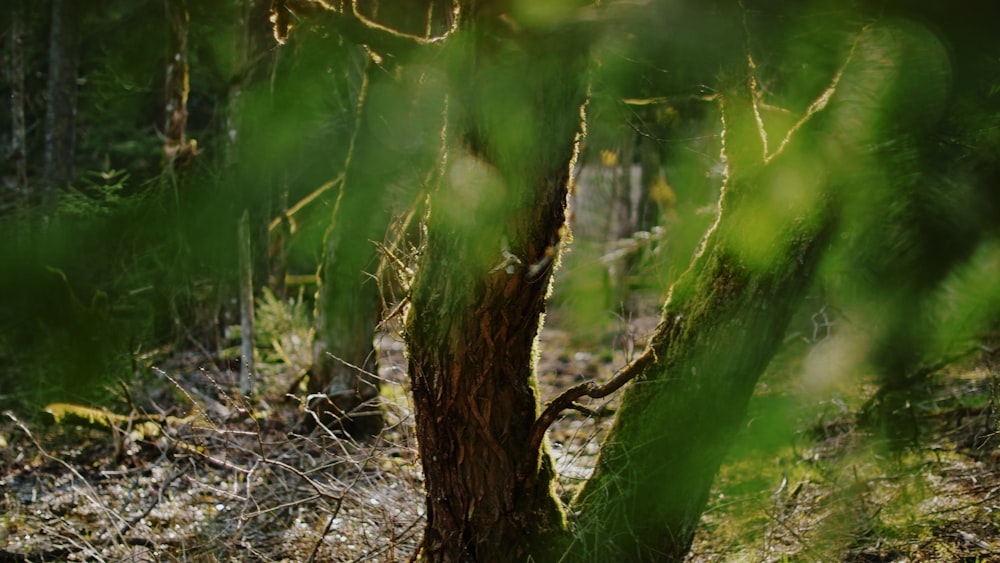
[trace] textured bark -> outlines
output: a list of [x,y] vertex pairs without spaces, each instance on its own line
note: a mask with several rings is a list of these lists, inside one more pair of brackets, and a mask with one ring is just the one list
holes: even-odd
[[534,379],[536,339],[542,320],[552,272],[564,231],[567,187],[585,93],[582,63],[586,55],[571,33],[495,39],[509,33],[501,24],[468,10],[462,14],[469,19],[449,44],[449,147],[444,180],[431,197],[426,243],[411,292],[412,303],[406,331],[418,434],[427,495],[427,524],[422,552],[425,561],[522,561],[558,550],[565,525],[561,506],[550,490],[552,463],[544,444],[540,451],[531,447],[532,428],[538,410]]
[[10,88],[11,134],[11,158],[14,163],[15,181],[8,199],[14,205],[19,204],[27,194],[27,163],[25,107],[25,59],[23,42],[24,36],[24,13],[23,0],[13,0],[9,37],[9,51],[8,72]]
[[45,155],[42,202],[50,202],[54,197],[55,189],[68,184],[73,177],[75,138],[79,36],[80,3],[73,0],[53,0],[50,39],[49,66],[45,140]]

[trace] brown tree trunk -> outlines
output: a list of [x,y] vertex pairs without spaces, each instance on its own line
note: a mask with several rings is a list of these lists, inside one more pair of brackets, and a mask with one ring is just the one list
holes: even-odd
[[42,202],[49,203],[53,201],[56,189],[64,186],[72,180],[74,159],[79,36],[80,3],[73,0],[53,0],[50,39],[49,66],[45,140],[44,173],[41,197]]
[[562,508],[550,489],[552,462],[544,445],[540,454],[529,445],[538,406],[534,381],[536,339],[541,325],[551,276],[564,235],[567,188],[585,96],[583,64],[587,53],[571,34],[538,34],[497,44],[495,37],[509,32],[501,21],[488,19],[464,10],[465,27],[450,39],[448,153],[443,181],[431,197],[426,243],[411,292],[412,305],[406,331],[417,426],[427,497],[427,525],[422,550],[425,561],[525,561],[529,554],[544,558],[547,550],[558,551],[565,526]]

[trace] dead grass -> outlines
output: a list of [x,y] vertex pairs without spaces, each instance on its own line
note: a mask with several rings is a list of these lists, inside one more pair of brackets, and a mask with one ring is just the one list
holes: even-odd
[[[8,414],[0,429],[10,444],[0,452],[2,497],[0,503],[3,556],[14,560],[161,561],[403,561],[417,549],[423,517],[422,486],[408,406],[385,399],[383,406],[389,425],[374,442],[362,444],[352,442],[334,428],[323,428],[308,435],[298,434],[295,427],[302,413],[295,402],[245,402],[228,394],[230,374],[175,365],[161,370],[162,385],[135,401],[161,413],[195,408],[205,416],[180,428],[165,427],[158,437],[131,442],[126,431],[112,433],[68,427],[32,428]],[[387,351],[383,371],[392,376],[400,361]],[[398,378],[386,377],[385,386],[400,386]]]

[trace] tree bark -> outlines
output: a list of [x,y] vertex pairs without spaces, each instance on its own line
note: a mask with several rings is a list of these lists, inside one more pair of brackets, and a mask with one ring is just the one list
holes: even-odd
[[25,59],[23,42],[24,36],[24,13],[23,0],[14,0],[11,10],[11,20],[9,34],[9,64],[8,68],[10,88],[11,132],[11,157],[14,163],[15,181],[8,199],[15,207],[21,203],[27,194],[27,142],[25,112]]
[[79,2],[72,0],[53,0],[50,39],[47,111],[46,119],[44,171],[41,199],[42,203],[51,203],[55,196],[55,190],[68,184],[73,178],[77,89],[80,8]]
[[425,561],[520,561],[558,551],[565,528],[564,513],[550,489],[553,462],[543,444],[540,452],[529,445],[538,406],[535,387],[535,349],[553,270],[564,235],[567,190],[585,96],[585,49],[577,42],[580,34],[552,32],[513,37],[501,21],[463,8],[464,25],[449,41],[448,68],[450,83],[447,161],[443,181],[431,197],[426,243],[411,292],[411,305],[406,331],[417,426],[427,497],[427,524],[422,549]]
[[168,25],[168,58],[166,68],[165,90],[164,155],[164,169],[170,173],[188,168],[197,154],[196,141],[186,139],[186,128],[188,115],[187,106],[189,90],[189,68],[187,54],[187,47],[189,16],[185,0],[165,0],[165,6]]

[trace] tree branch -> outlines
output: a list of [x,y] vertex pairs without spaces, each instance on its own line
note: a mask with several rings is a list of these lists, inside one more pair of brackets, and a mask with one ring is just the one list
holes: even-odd
[[857,35],[845,60],[831,80],[829,86],[810,104],[805,113],[789,130],[777,148],[765,158],[766,164],[782,153],[792,140],[795,135],[816,113],[825,109],[835,93],[840,82],[847,68],[853,60],[857,49],[867,25]]
[[616,391],[643,372],[650,365],[656,360],[656,354],[652,347],[648,347],[645,352],[630,363],[622,368],[603,386],[591,381],[579,384],[568,389],[549,402],[533,425],[529,446],[529,451],[537,452],[548,428],[555,421],[562,411],[569,409],[579,410],[579,406],[575,402],[582,397],[590,397],[596,399],[605,397]]
[[283,37],[289,28],[288,19],[289,13],[311,16],[334,28],[349,41],[366,46],[384,56],[396,56],[440,43],[456,29],[458,22],[457,13],[453,20],[452,25],[444,35],[433,37],[425,37],[409,34],[380,24],[365,17],[358,11],[357,0],[336,2],[332,0],[275,0],[272,4],[272,21],[275,25],[276,37]]

